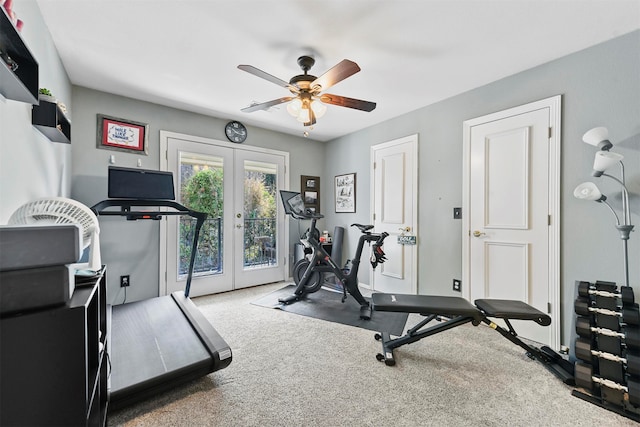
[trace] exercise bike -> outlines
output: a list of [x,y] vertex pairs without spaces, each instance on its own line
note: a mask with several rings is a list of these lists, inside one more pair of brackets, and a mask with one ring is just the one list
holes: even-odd
[[306,209],[299,193],[280,191],[285,209],[285,213],[299,220],[311,220],[311,225],[301,240],[305,248],[305,256],[294,264],[293,276],[296,287],[293,295],[278,300],[284,304],[290,304],[300,300],[306,295],[318,291],[324,283],[324,273],[333,273],[343,292],[342,302],[346,302],[347,294],[351,294],[360,305],[360,318],[364,320],[370,320],[372,313],[370,304],[361,293],[358,287],[358,271],[365,242],[372,244],[372,252],[370,260],[373,269],[386,260],[382,245],[389,233],[372,233],[373,225],[351,224],[360,230],[361,234],[358,243],[355,256],[351,261],[351,269],[347,271],[339,266],[335,262],[323,247],[319,239],[320,234],[316,227],[317,220],[325,216]]

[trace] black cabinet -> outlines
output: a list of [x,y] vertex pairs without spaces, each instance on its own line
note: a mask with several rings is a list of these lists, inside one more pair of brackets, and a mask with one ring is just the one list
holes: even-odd
[[38,104],[38,93],[39,85],[38,64],[7,15],[6,11],[0,6],[0,93],[8,99],[15,100],[32,104]]
[[32,118],[32,124],[51,141],[56,142],[71,143],[71,135],[70,133],[71,125],[64,113],[56,103],[47,101],[40,98],[39,105],[33,105]]
[[70,300],[63,306],[13,315],[0,319],[0,334],[2,341],[0,352],[0,425],[50,425],[105,426],[108,402],[107,385],[108,375],[107,346],[108,342],[106,294],[106,278],[103,274],[83,285],[76,287]]

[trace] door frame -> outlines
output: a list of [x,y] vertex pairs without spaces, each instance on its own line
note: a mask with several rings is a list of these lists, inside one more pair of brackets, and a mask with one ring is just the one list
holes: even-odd
[[[560,188],[561,122],[561,94],[552,97],[471,119],[463,122],[463,191],[462,196],[463,212],[470,212],[470,172],[471,164],[470,153],[471,131],[474,126],[541,109],[549,109],[549,148],[548,169],[549,173],[548,204],[549,226],[548,254],[549,268],[548,276],[549,304],[548,310],[553,320],[551,326],[551,344],[556,350],[560,348],[561,309],[560,304]],[[464,298],[470,299],[470,254],[471,220],[468,216],[463,214],[462,229],[462,294]]]
[[[370,175],[372,183],[370,186],[370,218],[371,224],[375,224],[375,166],[375,156],[377,151],[398,145],[409,143],[412,151],[411,159],[413,171],[412,181],[413,191],[410,195],[412,202],[412,210],[413,222],[411,234],[419,237],[418,198],[419,197],[418,160],[419,135],[417,133],[389,141],[373,145],[370,149]],[[415,244],[411,260],[404,261],[409,263],[413,266],[412,271],[411,284],[412,294],[418,294],[418,260],[419,244]],[[370,268],[370,285],[364,287],[371,289],[375,289],[374,271]],[[397,231],[392,231],[391,235]]]
[[[289,171],[290,153],[288,152],[242,144],[244,145],[239,146],[226,141],[196,136],[163,130],[160,130],[160,170],[168,170],[168,141],[170,138],[179,139],[183,139],[194,142],[252,152],[279,155],[284,156],[284,188],[281,190],[289,190],[290,181],[289,178]],[[159,296],[167,295],[167,229],[165,220],[160,227],[159,276],[159,283],[158,290]],[[282,254],[283,259],[283,280],[287,279],[289,267],[288,263],[289,243],[289,228],[285,219],[285,225],[282,230],[285,247]],[[283,214],[281,208],[278,208],[278,215]]]

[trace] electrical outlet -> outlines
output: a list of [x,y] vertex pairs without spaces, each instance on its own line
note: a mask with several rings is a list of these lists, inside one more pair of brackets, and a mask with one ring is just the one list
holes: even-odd
[[461,281],[457,279],[453,279],[453,288],[452,286],[453,291],[461,292]]
[[130,285],[130,275],[124,275],[120,276],[120,287],[129,287]]

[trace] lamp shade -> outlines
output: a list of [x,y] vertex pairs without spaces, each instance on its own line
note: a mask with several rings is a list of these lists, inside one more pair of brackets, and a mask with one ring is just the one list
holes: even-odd
[[576,187],[574,191],[574,197],[585,200],[601,201],[606,199],[595,184],[591,182],[584,182]]
[[311,103],[311,107],[316,117],[319,118],[323,117],[327,109],[327,107],[318,99],[314,99]]
[[294,117],[298,117],[302,108],[302,102],[299,98],[295,98],[287,105],[287,109],[288,113]]
[[306,123],[310,122],[310,116],[309,109],[307,108],[302,108],[300,111],[299,115],[297,116],[297,120],[302,123]]
[[608,139],[608,132],[607,128],[603,127],[596,127],[586,132],[583,136],[583,141],[591,145],[597,146],[601,142]]
[[601,150],[609,150],[613,145],[608,139],[609,136],[607,128],[603,127],[596,127],[586,132],[583,136],[583,140],[584,142],[597,147]]
[[613,165],[623,160],[624,156],[620,154],[608,151],[598,151],[595,155],[593,167],[594,172],[593,175],[596,176],[601,176],[603,172],[609,168]]

